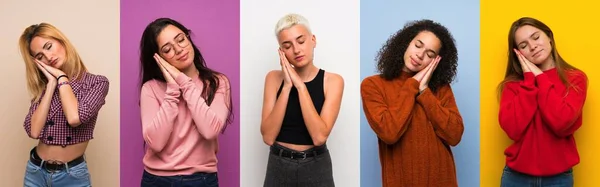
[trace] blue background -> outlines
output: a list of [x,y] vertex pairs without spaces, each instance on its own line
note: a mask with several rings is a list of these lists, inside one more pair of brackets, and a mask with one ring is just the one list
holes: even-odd
[[[360,53],[361,67],[361,81],[368,76],[376,74],[375,63],[375,57],[378,51],[389,37],[400,29],[409,21],[421,19],[431,19],[447,27],[456,40],[459,56],[458,74],[452,86],[459,110],[464,120],[465,130],[461,141],[453,150],[456,165],[458,182],[460,187],[474,187],[479,186],[480,177],[479,170],[479,130],[479,107],[479,61],[480,57],[479,10],[479,1],[474,0],[456,1],[410,1],[362,0],[361,5],[360,27],[361,31],[360,39],[361,45]],[[378,154],[377,138],[367,122],[361,106],[361,187],[381,186],[381,169]]]

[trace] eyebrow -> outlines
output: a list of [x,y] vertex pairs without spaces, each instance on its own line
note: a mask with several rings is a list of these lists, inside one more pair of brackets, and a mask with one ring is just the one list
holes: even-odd
[[[428,48],[425,50],[433,53],[434,53],[434,56],[438,54],[433,50]],[[418,38],[417,41],[418,42],[423,45],[425,44],[420,40]]]
[[[539,33],[539,31],[536,31],[530,35],[529,38],[532,38],[535,34]],[[520,45],[526,41],[520,41],[522,42],[518,43],[518,45]]]
[[[174,39],[176,39],[177,38],[183,34],[185,33],[180,33],[173,38]],[[161,45],[161,49],[165,47],[167,45],[172,43],[168,42],[162,46]]]
[[[46,48],[47,48],[47,47],[50,43],[50,41],[48,41],[42,46],[42,50]],[[41,51],[37,53],[33,56],[34,58],[38,56],[41,52]]]
[[[297,40],[301,38],[305,36],[303,35],[299,35],[301,36],[296,37],[296,41]],[[286,41],[282,42],[282,45],[287,43],[291,43],[291,41]]]

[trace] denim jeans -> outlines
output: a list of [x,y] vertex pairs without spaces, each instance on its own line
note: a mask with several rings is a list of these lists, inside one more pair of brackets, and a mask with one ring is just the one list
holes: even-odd
[[165,176],[159,176],[151,174],[144,170],[141,183],[141,187],[218,187],[218,178],[217,173],[196,173],[189,175]]
[[28,161],[25,174],[24,181],[24,187],[91,187],[91,183],[89,171],[87,165],[85,161],[79,164],[72,167],[66,167],[65,169],[57,171],[48,171],[44,169],[39,166],[35,165],[30,161]]
[[[269,153],[266,175],[263,186],[266,187],[334,187],[333,173],[332,168],[332,161],[329,152],[327,152],[316,156],[303,159],[295,159],[283,157]],[[283,149],[291,150],[275,143],[273,146],[279,146]]]
[[557,175],[545,177],[538,177],[525,174],[515,171],[505,166],[502,177],[501,182],[501,187],[573,187],[574,185],[573,171],[571,168],[567,171]]

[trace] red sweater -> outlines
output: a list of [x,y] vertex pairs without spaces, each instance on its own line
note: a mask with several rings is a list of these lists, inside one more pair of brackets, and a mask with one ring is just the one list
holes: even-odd
[[573,133],[582,126],[582,109],[586,98],[587,82],[586,75],[580,71],[574,71],[566,72],[569,82],[573,85],[567,89],[559,77],[557,71],[553,68],[535,77],[529,72],[524,74],[524,80],[506,83],[502,93],[499,112],[499,122],[501,127],[514,142],[505,150],[506,162],[509,168],[527,174],[535,176],[549,176],[559,174],[571,168],[580,162]]

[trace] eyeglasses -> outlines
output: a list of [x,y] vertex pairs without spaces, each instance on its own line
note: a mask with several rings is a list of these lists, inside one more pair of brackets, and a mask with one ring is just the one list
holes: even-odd
[[[165,57],[169,59],[174,57],[176,54],[177,53],[181,51],[181,49],[179,50],[176,49],[172,42],[169,42],[161,47],[160,51]],[[191,42],[189,40],[188,35],[184,34],[185,33],[180,33],[175,37],[174,41],[180,48],[184,48],[188,46]]]

